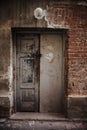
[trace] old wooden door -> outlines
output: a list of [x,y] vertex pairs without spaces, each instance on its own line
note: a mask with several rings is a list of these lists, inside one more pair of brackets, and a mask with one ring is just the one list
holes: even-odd
[[38,35],[22,34],[21,34],[17,36],[17,45],[16,58],[17,74],[16,78],[17,76],[16,85],[17,83],[16,88],[16,105],[17,111],[23,111],[36,112],[34,111],[38,112],[38,103],[39,105],[38,99],[38,95],[39,89],[38,91],[39,79],[39,39]]
[[59,113],[63,111],[64,105],[63,106],[64,98],[64,90],[63,86],[64,78],[63,80],[64,75],[63,68],[63,53],[64,49],[63,42],[63,38],[62,34],[54,34],[50,33],[48,34],[42,34],[40,40],[41,53],[42,55],[40,65],[40,97],[40,111],[42,112],[46,112]]

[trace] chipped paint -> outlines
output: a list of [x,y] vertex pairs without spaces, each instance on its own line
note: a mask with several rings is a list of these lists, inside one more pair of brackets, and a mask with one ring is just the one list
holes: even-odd
[[[3,81],[4,79],[4,83],[7,82],[8,84],[9,91],[6,91],[6,88],[4,91],[3,88],[0,92],[0,97],[8,97],[10,101],[10,106],[14,105],[13,104],[13,97],[12,84],[12,68],[13,67],[9,66],[7,72],[0,76],[0,80]],[[6,87],[7,89],[7,86]]]
[[0,76],[0,80],[8,79],[9,83],[9,87],[12,83],[12,68],[13,67],[9,66],[7,72],[1,75]]
[[77,97],[77,98],[81,97],[82,98],[87,97],[87,95],[76,95],[72,94],[74,95],[68,95],[68,97]]
[[[61,28],[68,29],[70,27],[67,25],[65,25],[65,21],[61,21],[61,23],[60,24],[56,24],[52,22],[53,21],[49,19],[50,15],[48,11],[48,5],[47,8],[45,11],[44,15],[44,19],[47,23],[47,27],[50,28]],[[38,20],[39,20],[39,19],[38,18]]]
[[45,58],[51,63],[52,62],[54,58],[54,54],[51,52],[50,52],[46,54]]
[[70,27],[68,25],[64,25],[64,21],[61,22],[61,24],[55,24],[46,17],[45,20],[47,23],[47,27],[50,28],[61,28],[68,29]]
[[9,20],[4,23],[0,25],[0,30],[6,30],[10,29],[11,24],[11,20]]
[[83,1],[82,2],[78,2],[78,5],[87,6],[87,2]]

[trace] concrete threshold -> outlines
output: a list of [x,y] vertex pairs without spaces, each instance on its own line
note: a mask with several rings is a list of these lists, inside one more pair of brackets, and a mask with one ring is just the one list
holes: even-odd
[[35,113],[29,112],[31,113],[27,112],[18,112],[14,114],[10,117],[9,118],[9,119],[14,120],[29,120],[33,121],[31,120],[40,121],[68,121],[69,119],[64,117],[64,116],[57,113]]

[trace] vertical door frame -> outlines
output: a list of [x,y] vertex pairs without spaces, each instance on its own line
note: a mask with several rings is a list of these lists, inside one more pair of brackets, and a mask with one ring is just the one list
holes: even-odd
[[[67,85],[68,87],[67,74],[67,69],[68,71],[67,66],[67,59],[66,61],[67,57],[67,31],[69,30],[65,29],[60,29],[44,28],[12,28],[12,41],[13,47],[12,51],[13,49],[13,53],[12,57],[13,61],[12,60],[13,64],[13,101],[14,107],[13,105],[14,112],[17,112],[16,99],[16,79],[17,81],[16,76],[17,74],[16,73],[17,69],[16,71],[16,50],[17,44],[16,46],[17,42],[17,35],[20,34],[24,34],[22,33],[28,34],[32,34],[30,33],[35,34],[40,34],[38,35],[45,33],[45,34],[47,33],[51,34],[49,33],[53,34],[51,33],[60,34],[61,34],[63,40],[62,41],[63,46],[62,44],[63,49],[62,47],[63,51],[63,84],[64,92],[63,90],[64,94],[64,104],[63,102],[64,106],[64,113],[67,114],[67,87],[68,89]],[[40,96],[39,99],[40,101]]]

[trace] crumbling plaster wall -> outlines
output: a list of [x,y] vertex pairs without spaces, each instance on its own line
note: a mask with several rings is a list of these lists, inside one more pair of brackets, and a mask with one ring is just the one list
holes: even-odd
[[[68,106],[68,114],[72,115],[76,115],[76,111],[80,110],[79,111],[79,113],[81,113],[84,107],[84,113],[87,113],[86,109],[87,107],[87,102],[86,104],[87,98],[87,2],[84,0],[80,2],[80,0],[77,0],[75,3],[69,0],[65,1],[67,2],[61,0],[59,1],[56,0],[55,3],[53,0],[47,1],[42,0],[42,1],[37,0],[39,1],[30,0],[30,1],[25,0],[19,1],[15,0],[3,1],[1,0],[0,3],[0,116],[8,116],[10,113],[12,109],[10,109],[13,105],[13,88],[12,79],[13,81],[12,74],[12,45],[11,28],[14,27],[40,27],[59,28],[63,28],[68,29],[68,39],[66,48],[66,52],[67,52],[65,56],[66,63],[65,68],[66,66],[66,82],[65,87],[67,87],[67,93],[66,95],[68,99]],[[47,10],[48,13],[45,19],[39,20],[35,19],[33,13],[34,9],[38,7],[40,7]],[[81,102],[83,102],[83,104],[81,107]],[[77,102],[79,103],[74,103]],[[73,109],[73,114],[72,112]]]
[[[9,115],[11,110],[9,108],[13,106],[13,96],[12,92],[13,94],[12,87],[12,59],[10,53],[11,55],[10,51],[11,52],[10,35],[9,36],[10,32],[10,27],[8,21],[7,24],[4,25],[0,23],[0,112],[1,110],[0,115],[2,117],[4,115],[8,116]],[[3,21],[2,22],[3,24]]]

